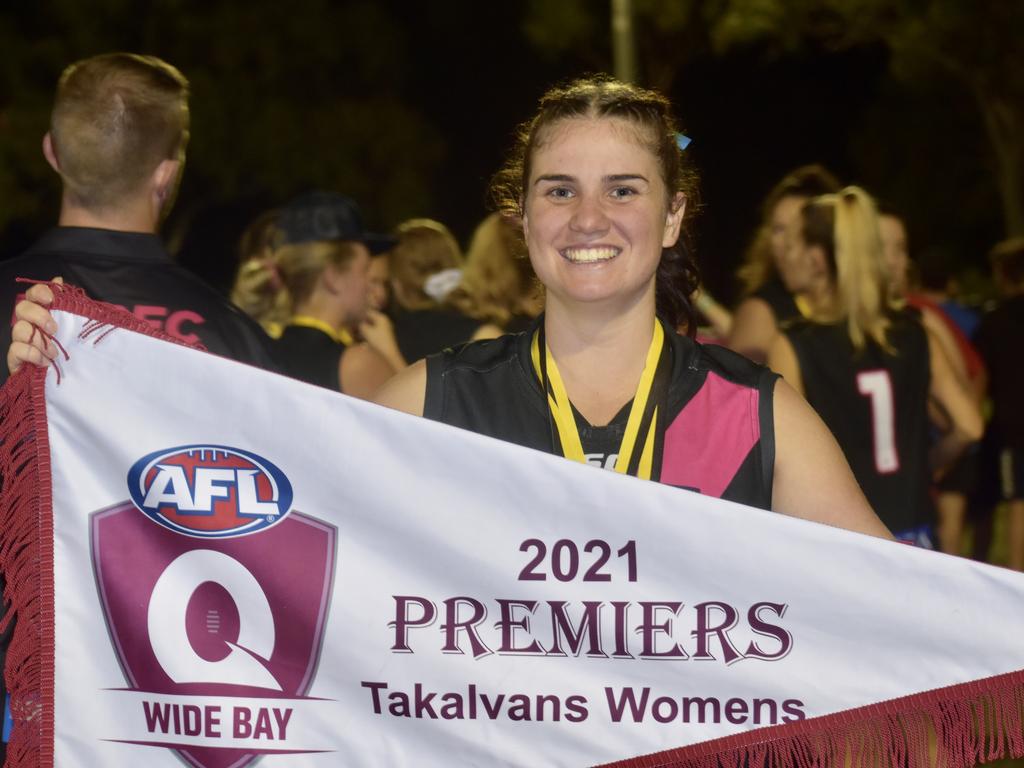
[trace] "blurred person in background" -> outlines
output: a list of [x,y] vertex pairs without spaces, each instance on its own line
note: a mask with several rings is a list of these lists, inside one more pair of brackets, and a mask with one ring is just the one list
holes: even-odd
[[[275,247],[280,238],[280,233],[277,227],[279,209],[270,209],[259,214],[247,225],[239,239],[237,247],[238,265],[230,296],[232,302],[252,318],[260,318],[266,316],[263,305],[264,298],[240,292],[238,275],[243,272],[259,272],[267,268],[269,262],[272,258]],[[283,327],[280,323],[268,321],[264,329],[273,339],[280,336]],[[256,305],[250,306],[245,302],[258,301]]]
[[474,231],[466,256],[461,285],[456,289],[476,298],[480,312],[495,325],[508,332],[514,333],[526,330],[543,309],[543,288],[537,279],[527,255],[521,227],[515,220],[496,212],[487,216]]
[[[405,363],[412,363],[434,353],[467,341],[498,337],[504,332],[490,318],[463,282],[463,257],[457,242],[446,226],[432,219],[418,218],[403,222],[397,229],[397,243],[389,254],[388,261],[393,308],[394,338],[397,351]],[[395,352],[385,347],[382,351],[392,360]]]
[[[782,266],[791,286],[809,299],[810,317],[785,328],[770,350],[769,365],[806,397],[836,437],[864,493],[883,522],[901,539],[934,549],[934,512],[928,490],[932,474],[947,469],[968,446],[980,439],[983,427],[980,412],[969,392],[956,377],[945,354],[914,313],[900,309],[892,300],[875,203],[861,188],[847,187],[840,192],[812,199],[803,206]],[[928,400],[937,402],[946,418],[941,439],[929,448]]]
[[266,234],[262,240],[265,244],[241,267],[232,295],[266,327],[281,329],[274,343],[274,354],[283,372],[295,378],[364,399],[370,397],[395,371],[394,367],[368,344],[354,342],[344,331],[364,321],[369,308],[369,272],[372,252],[384,252],[394,243],[391,238],[365,232],[359,207],[349,198],[330,192],[313,192],[296,198],[279,211],[272,225],[275,234]]
[[1019,237],[999,243],[990,253],[993,274],[1001,299],[996,308],[982,318],[974,339],[989,371],[992,417],[986,442],[990,441],[998,463],[1001,498],[1008,503],[1008,566],[1016,570],[1024,570],[1024,397],[1024,357],[1021,353],[1021,337],[1024,332],[1024,238]]
[[811,198],[839,190],[839,182],[827,169],[817,164],[798,167],[782,179],[767,195],[762,205],[762,221],[747,252],[744,265],[736,272],[743,285],[744,297],[734,311],[727,344],[732,349],[758,362],[763,362],[781,326],[806,315],[806,308],[801,309],[799,291],[789,284],[780,266],[786,252],[790,229],[798,219],[801,206]]
[[[983,402],[987,385],[987,375],[982,359],[963,331],[950,316],[934,294],[922,286],[913,276],[928,274],[945,284],[945,278],[938,278],[942,268],[934,263],[927,263],[916,270],[910,258],[907,230],[903,219],[887,206],[880,206],[878,219],[885,266],[888,274],[891,298],[898,303],[905,303],[919,311],[923,325],[942,350],[960,384],[969,391],[979,409]],[[961,555],[963,534],[969,500],[978,482],[978,453],[976,445],[972,445],[937,482],[934,489],[937,515],[937,543],[942,552]],[[932,407],[932,423],[944,424],[945,417],[941,410]]]
[[[58,275],[96,299],[125,307],[144,322],[186,343],[203,345],[210,352],[274,370],[268,339],[258,326],[195,275],[174,263],[157,231],[173,203],[183,167],[189,133],[188,82],[176,68],[158,58],[114,52],[79,61],[65,69],[59,80],[49,130],[42,140],[43,156],[63,182],[58,224],[20,256],[0,264],[0,311],[8,318],[25,286],[14,281],[19,277],[46,281]],[[0,322],[0,343],[10,343],[10,326]]]

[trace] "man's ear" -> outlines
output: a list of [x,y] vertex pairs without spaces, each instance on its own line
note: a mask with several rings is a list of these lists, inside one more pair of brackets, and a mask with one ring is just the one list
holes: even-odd
[[173,204],[178,188],[178,184],[182,168],[182,163],[180,159],[166,159],[161,161],[151,175],[151,187],[154,200],[154,206],[161,218],[167,215]]
[[165,159],[159,163],[153,173],[153,187],[156,192],[162,201],[167,199],[173,192],[176,186],[181,167],[181,162],[177,159]]
[[675,245],[679,237],[682,223],[684,218],[687,200],[685,194],[677,192],[671,201],[666,216],[665,231],[664,229],[662,247],[667,248]]
[[42,142],[42,150],[45,158],[49,165],[56,173],[61,174],[58,157],[52,139],[51,133],[47,132],[44,136]]

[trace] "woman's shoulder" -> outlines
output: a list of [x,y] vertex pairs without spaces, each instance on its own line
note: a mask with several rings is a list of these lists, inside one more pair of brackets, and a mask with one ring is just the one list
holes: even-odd
[[774,374],[765,365],[758,363],[739,353],[720,345],[700,343],[682,334],[674,334],[673,339],[676,360],[675,365],[677,376],[684,375],[687,371],[705,375],[710,372],[735,383],[753,387],[760,387],[765,377],[774,378]]
[[427,358],[429,368],[446,371],[461,370],[473,370],[481,372],[495,368],[518,357],[524,344],[528,345],[526,332],[512,334],[503,334],[498,337],[466,342],[446,349]]

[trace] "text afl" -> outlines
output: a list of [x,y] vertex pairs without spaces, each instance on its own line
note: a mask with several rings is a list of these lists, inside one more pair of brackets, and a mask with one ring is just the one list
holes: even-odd
[[227,538],[251,534],[264,530],[280,522],[290,512],[293,494],[290,482],[281,470],[265,458],[241,449],[216,445],[186,445],[154,452],[139,459],[130,469],[127,480],[132,501],[143,514],[164,527],[181,534],[201,538]]

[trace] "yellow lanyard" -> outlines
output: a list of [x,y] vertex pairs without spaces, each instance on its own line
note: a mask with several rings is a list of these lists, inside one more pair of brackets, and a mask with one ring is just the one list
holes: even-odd
[[[545,360],[540,359],[541,332],[537,331],[532,339],[531,352],[534,368],[547,394],[549,409],[557,431],[563,455],[571,460],[587,463],[572,407],[556,364],[545,343]],[[630,410],[614,469],[620,473],[628,473],[632,457],[643,422],[664,346],[665,336],[660,322],[655,319],[653,336],[648,351],[644,368]],[[656,404],[651,413],[636,475],[649,480],[652,476],[653,460],[658,418],[658,409]]]
[[794,302],[803,318],[808,319],[812,317],[813,311],[811,304],[804,296],[798,294],[794,294]]
[[331,339],[338,343],[348,346],[352,345],[354,341],[350,333],[345,328],[337,329],[323,321],[310,316],[298,315],[290,317],[288,325],[313,328],[321,331],[328,335]]

